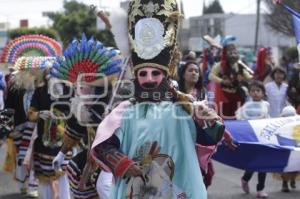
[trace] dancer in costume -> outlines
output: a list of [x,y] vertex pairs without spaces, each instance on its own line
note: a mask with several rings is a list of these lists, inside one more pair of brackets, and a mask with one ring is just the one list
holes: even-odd
[[[65,128],[65,122],[64,118],[69,114],[69,110],[65,103],[62,103],[63,100],[67,101],[70,99],[63,99],[58,97],[68,94],[68,89],[61,84],[54,81],[53,78],[49,78],[48,69],[44,69],[43,84],[38,87],[34,92],[32,98],[28,113],[30,121],[37,123],[36,136],[33,146],[33,165],[36,177],[39,179],[40,185],[42,192],[42,197],[45,199],[52,199],[57,194],[59,198],[63,198],[70,199],[69,184],[65,172],[65,168],[72,154],[68,154],[62,165],[62,170],[56,172],[52,167],[52,162],[53,160],[60,150],[62,146],[62,140]],[[55,192],[52,186],[54,181],[58,180],[59,191]],[[54,103],[58,103],[55,106]]]
[[[13,134],[15,143],[17,147],[17,154],[16,177],[17,180],[22,193],[27,193],[27,183],[28,173],[23,164],[24,157],[28,148],[35,124],[28,121],[28,114],[27,114],[33,92],[36,86],[43,81],[43,73],[40,69],[47,66],[49,60],[54,60],[53,56],[61,55],[61,47],[59,43],[53,39],[46,36],[35,34],[30,35],[26,35],[13,39],[5,46],[1,55],[0,60],[3,63],[15,65],[14,69],[17,70],[17,74],[11,75],[12,79],[9,82],[9,88],[6,101],[7,101],[6,106],[15,109],[15,133]],[[29,189],[28,195],[37,197],[37,184],[34,179],[30,171],[29,181],[31,178],[33,182],[29,182]],[[37,56],[35,57],[25,58],[27,56]],[[46,58],[43,56],[50,56],[53,58]],[[33,191],[29,190],[33,189]]]
[[11,110],[4,109],[5,105],[4,100],[4,95],[6,88],[6,84],[4,75],[1,71],[0,73],[0,147],[6,139],[9,134],[12,130],[13,126],[13,117],[14,111],[9,111]]
[[[211,131],[201,128],[200,109],[204,115],[209,116],[211,122],[220,118],[203,104],[195,103],[194,107],[188,100],[185,107],[173,101],[185,96],[171,89],[169,84],[168,75],[171,67],[176,65],[170,65],[176,42],[179,12],[176,1],[152,0],[135,0],[130,2],[129,9],[129,38],[132,49],[132,62],[136,78],[134,82],[135,86],[135,100],[122,102],[102,121],[98,128],[96,138],[93,144],[91,153],[95,161],[105,170],[113,173],[116,181],[110,197],[118,199],[125,198],[191,198],[206,199],[207,195],[199,166],[195,149],[196,141],[206,144],[215,144],[222,138],[224,127],[220,126],[219,131]],[[213,132],[217,132],[213,138],[212,137]],[[186,112],[183,108],[190,111]],[[191,115],[188,113],[196,113]]]
[[[101,42],[95,41],[92,37],[88,42],[84,34],[81,41],[74,40],[65,51],[65,58],[58,62],[59,67],[53,71],[53,75],[60,79],[65,80],[73,84],[75,95],[71,100],[72,117],[66,121],[66,129],[61,150],[53,161],[53,167],[59,168],[63,162],[66,153],[79,144],[80,146],[80,151],[69,163],[67,167],[67,172],[69,179],[70,187],[74,197],[78,199],[89,198],[96,198],[103,197],[103,186],[97,194],[96,185],[100,171],[89,156],[91,145],[94,139],[96,128],[101,121],[103,116],[110,92],[110,83],[107,77],[112,75],[120,71],[120,66],[121,60],[118,58],[116,50],[105,48]],[[105,188],[109,190],[112,183],[112,174],[108,174],[103,180],[109,183]],[[72,64],[72,60],[77,60]]]
[[247,81],[251,79],[252,75],[247,66],[240,62],[238,53],[235,45],[232,43],[236,37],[228,36],[223,39],[223,46],[221,58],[220,62],[214,65],[209,76],[210,80],[218,84],[215,92],[215,101],[217,104],[219,112],[223,118],[228,119],[234,118],[235,112],[245,101],[247,91],[246,87],[247,85]]
[[7,100],[7,107],[15,110],[16,131],[11,135],[14,136],[15,141],[18,141],[17,145],[16,170],[16,179],[21,190],[21,192],[26,193],[28,188],[28,192],[27,194],[31,197],[38,197],[38,183],[35,177],[33,169],[26,168],[23,164],[24,158],[30,143],[33,131],[35,127],[35,123],[28,121],[28,111],[31,101],[33,92],[38,85],[43,82],[43,70],[46,62],[53,60],[55,58],[29,57],[21,57],[16,60],[15,66],[15,73],[10,85],[11,87],[8,93]]

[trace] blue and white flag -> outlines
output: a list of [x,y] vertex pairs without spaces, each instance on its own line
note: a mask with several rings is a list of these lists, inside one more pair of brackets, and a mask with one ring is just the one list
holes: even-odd
[[213,157],[214,159],[227,165],[246,170],[268,172],[275,172],[300,171],[300,116],[296,116],[292,117],[288,117],[254,120],[239,120],[225,121],[225,127],[231,132],[233,139],[240,145],[237,149],[233,151],[222,145],[218,147],[218,151]]

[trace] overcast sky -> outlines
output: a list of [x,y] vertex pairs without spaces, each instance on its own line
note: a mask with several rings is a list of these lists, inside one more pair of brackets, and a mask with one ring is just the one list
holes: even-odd
[[[45,17],[42,17],[42,12],[47,11],[58,11],[63,9],[63,0],[0,0],[0,22],[4,22],[9,21],[11,25],[9,27],[13,28],[19,25],[19,19],[29,19],[29,26],[39,26],[43,25],[45,26],[51,22]],[[227,13],[231,12],[236,13],[255,13],[256,7],[256,0],[219,0],[225,12]],[[186,17],[192,16],[196,16],[201,15],[202,12],[203,0],[181,0],[183,1],[185,13]],[[90,5],[90,4],[99,5],[107,7],[114,7],[119,5],[120,0],[78,0],[80,1]],[[205,0],[206,4],[213,0]],[[266,8],[262,7],[262,12],[264,12]]]

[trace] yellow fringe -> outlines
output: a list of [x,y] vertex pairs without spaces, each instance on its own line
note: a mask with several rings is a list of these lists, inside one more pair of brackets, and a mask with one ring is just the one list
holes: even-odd
[[38,174],[36,175],[37,179],[41,182],[48,182],[57,180],[59,177],[63,176],[65,172],[63,171],[56,171],[54,176],[45,176],[40,174],[40,175]]
[[13,173],[16,167],[16,148],[15,146],[12,138],[8,138],[6,141],[7,147],[7,153],[4,165],[3,166],[3,170],[7,172]]

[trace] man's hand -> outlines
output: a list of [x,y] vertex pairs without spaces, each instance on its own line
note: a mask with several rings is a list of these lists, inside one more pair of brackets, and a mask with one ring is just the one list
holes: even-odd
[[202,101],[197,101],[193,103],[194,109],[194,116],[196,119],[197,120],[203,120],[206,122],[211,126],[215,124],[215,122],[220,121],[222,124],[222,120],[217,114],[214,110],[208,107],[206,99]]
[[237,146],[233,141],[234,140],[224,140],[224,142],[225,146],[229,148],[229,149],[233,151],[237,149],[235,148],[238,148],[238,144]]
[[231,81],[227,79],[223,79],[221,82],[221,85],[229,86],[233,84],[232,83]]
[[142,171],[138,165],[134,164],[130,166],[126,172],[125,175],[126,178],[141,176],[142,176],[143,172],[142,174]]

